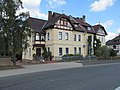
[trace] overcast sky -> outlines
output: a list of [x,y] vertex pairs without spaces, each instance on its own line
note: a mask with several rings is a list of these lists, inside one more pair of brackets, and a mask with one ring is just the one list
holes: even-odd
[[108,34],[106,37],[106,40],[112,39],[113,38],[120,33],[120,11],[119,13],[120,5],[120,0],[22,0],[23,4],[24,10],[21,11],[29,11],[31,17],[33,17],[43,19],[47,19],[48,15],[48,11],[58,12],[59,13],[63,13],[67,15],[72,15],[74,17],[82,17],[82,15],[85,15],[86,17],[86,21],[91,24],[94,25],[99,23],[103,25],[105,28]]

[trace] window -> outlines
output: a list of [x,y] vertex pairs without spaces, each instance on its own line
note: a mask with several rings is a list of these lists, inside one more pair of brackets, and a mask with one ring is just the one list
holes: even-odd
[[40,40],[40,38],[39,33],[36,33],[36,40]]
[[44,34],[41,34],[41,40],[45,40]]
[[74,34],[74,41],[76,41],[76,34]]
[[74,52],[75,56],[77,53],[77,49],[78,48],[74,47]]
[[62,54],[62,48],[59,48],[59,56],[63,55]]
[[104,42],[104,38],[102,36],[102,42]]
[[50,52],[50,47],[48,47],[48,52]]
[[29,56],[31,56],[31,48],[29,48]]
[[79,53],[81,56],[81,47],[79,47]]
[[59,40],[62,40],[62,32],[59,32]]
[[78,35],[78,41],[81,41],[81,35]]
[[68,40],[68,33],[66,31],[65,36],[65,40]]
[[87,27],[87,30],[91,30],[91,27]]
[[35,34],[32,39],[32,41],[35,41]]
[[76,27],[78,27],[78,24],[73,25]]
[[50,35],[48,31],[47,36],[47,40],[50,40]]
[[69,53],[69,48],[66,48],[66,55],[70,54]]

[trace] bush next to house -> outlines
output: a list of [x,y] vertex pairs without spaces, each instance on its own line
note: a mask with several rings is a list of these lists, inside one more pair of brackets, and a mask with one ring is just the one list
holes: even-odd
[[80,54],[75,54],[77,55],[71,54],[66,54],[68,55],[63,55],[62,58],[64,61],[73,61],[83,59],[83,56]]
[[101,57],[105,58],[109,57],[113,57],[117,55],[117,51],[116,51],[113,49],[111,49],[106,46],[103,46],[101,47],[95,51],[97,57]]

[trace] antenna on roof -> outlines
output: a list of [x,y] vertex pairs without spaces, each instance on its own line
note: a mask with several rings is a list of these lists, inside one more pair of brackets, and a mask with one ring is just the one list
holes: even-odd
[[100,22],[97,23],[100,25]]
[[62,10],[62,15],[64,12],[64,10]]

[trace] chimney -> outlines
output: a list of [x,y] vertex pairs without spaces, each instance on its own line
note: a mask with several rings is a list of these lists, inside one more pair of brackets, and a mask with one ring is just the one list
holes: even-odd
[[82,17],[83,22],[85,22],[85,20],[86,16],[84,14]]
[[52,16],[52,12],[50,11],[48,11],[48,21]]

